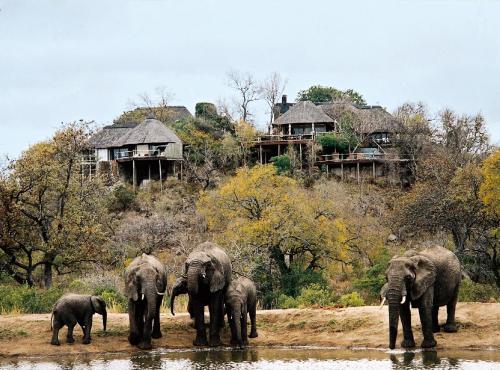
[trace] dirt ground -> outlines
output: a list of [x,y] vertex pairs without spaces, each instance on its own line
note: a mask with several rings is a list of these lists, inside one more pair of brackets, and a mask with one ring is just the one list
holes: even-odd
[[[388,311],[386,307],[364,306],[366,307],[321,309],[298,309],[263,311],[258,311],[257,318],[259,338],[250,339],[250,346],[332,346],[345,349],[362,347],[378,349],[388,348]],[[65,344],[66,327],[59,332],[61,347],[49,345],[51,336],[50,325],[50,314],[14,315],[0,316],[0,357],[54,355],[61,354],[94,354],[112,352],[132,352],[138,350],[127,343],[128,325],[128,314],[109,314],[108,315],[108,331],[103,333],[101,317],[95,314],[92,332],[92,343],[88,345],[81,344],[82,332],[75,327],[75,344]],[[446,350],[470,349],[487,350],[500,350],[500,303],[459,303],[457,309],[458,333],[448,333],[440,332],[435,335],[438,345],[437,349]],[[195,335],[191,322],[187,314],[178,314],[173,318],[169,313],[161,316],[162,338],[153,341],[153,347],[176,348],[190,348]],[[412,319],[415,338],[418,346],[422,339],[417,310],[412,310]],[[229,343],[229,329],[223,329],[222,338],[224,345]],[[444,323],[446,316],[445,308],[441,308],[440,323]],[[400,324],[399,328],[398,343],[402,337]]]

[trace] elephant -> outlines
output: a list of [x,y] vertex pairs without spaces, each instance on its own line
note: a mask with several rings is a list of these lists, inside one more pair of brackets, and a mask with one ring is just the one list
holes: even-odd
[[160,309],[163,297],[167,288],[167,280],[165,267],[157,258],[151,255],[143,254],[140,256],[136,257],[126,269],[125,274],[125,289],[128,300],[128,309],[130,330],[128,340],[131,345],[136,345],[141,349],[152,349],[151,338],[158,338],[162,337],[160,326]]
[[73,332],[74,326],[78,323],[82,329],[84,335],[82,343],[89,344],[91,340],[90,334],[92,326],[92,318],[95,312],[102,315],[104,332],[106,330],[107,316],[106,303],[101,297],[88,295],[72,294],[67,294],[60,298],[55,304],[52,311],[51,320],[51,329],[53,333],[51,343],[53,345],[60,345],[58,337],[59,330],[65,325],[68,327],[67,338],[67,343],[74,343]]
[[231,344],[241,346],[248,345],[247,331],[247,314],[249,314],[251,323],[251,331],[248,337],[253,338],[257,337],[258,335],[256,327],[256,315],[257,293],[255,285],[251,280],[245,277],[240,277],[229,285],[225,295],[225,306],[228,319],[231,329]]
[[[221,343],[219,331],[224,319],[223,302],[225,292],[231,281],[232,268],[230,259],[224,250],[214,243],[208,242],[204,242],[196,247],[194,251],[189,254],[185,263],[183,277],[187,279],[187,287],[189,298],[189,308],[191,316],[194,317],[196,332],[196,337],[193,343],[196,346],[219,346]],[[210,321],[210,333],[209,342],[207,339],[204,322],[204,306],[209,305]]]
[[462,274],[458,258],[450,251],[440,246],[435,246],[419,252],[409,250],[401,256],[395,256],[390,260],[386,273],[387,282],[381,289],[382,306],[387,298],[388,303],[389,317],[389,348],[394,350],[397,337],[398,321],[399,316],[402,322],[404,339],[400,345],[405,348],[411,348],[415,346],[411,323],[410,303],[413,308],[418,308],[424,338],[421,344],[421,348],[431,348],[437,346],[433,333],[440,330],[438,322],[438,311],[440,306],[447,305],[447,320],[444,328],[444,332],[456,332],[455,311]]
[[[170,306],[172,315],[175,316],[174,309],[174,304],[175,298],[179,295],[184,294],[188,294],[187,278],[185,277],[179,277],[175,282],[172,288],[172,291],[170,301]],[[192,302],[188,301],[188,306],[187,308],[190,315],[190,318],[194,318],[194,315],[191,307],[191,303]]]

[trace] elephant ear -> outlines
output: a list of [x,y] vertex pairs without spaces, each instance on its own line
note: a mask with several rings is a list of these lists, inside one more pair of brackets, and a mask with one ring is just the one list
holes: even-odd
[[101,297],[95,296],[91,296],[90,300],[94,312],[101,314],[105,311],[106,306],[105,302]]
[[210,286],[210,292],[215,292],[224,288],[225,282],[225,273],[223,265],[215,258],[211,256],[211,261],[214,268],[214,272],[211,279]]
[[410,258],[416,266],[415,273],[415,280],[412,286],[411,297],[413,301],[421,297],[430,286],[435,283],[436,273],[436,267],[434,263],[428,258],[424,256],[420,255],[415,255]]
[[129,271],[127,271],[125,284],[125,288],[126,294],[128,298],[134,300],[132,301],[137,301],[138,299],[138,292],[134,282],[136,274],[137,269],[132,269]]

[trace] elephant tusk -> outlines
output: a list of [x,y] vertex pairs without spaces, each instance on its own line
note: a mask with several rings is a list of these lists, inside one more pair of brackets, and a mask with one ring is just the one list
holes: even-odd
[[386,297],[383,297],[383,299],[379,307],[380,310],[382,307],[383,307],[386,300]]
[[141,294],[141,300],[144,300],[144,294]]
[[404,295],[400,303],[400,304],[404,304],[406,300],[406,295]]
[[165,290],[163,293],[160,293],[157,289],[157,294],[161,296],[164,296],[166,292]]

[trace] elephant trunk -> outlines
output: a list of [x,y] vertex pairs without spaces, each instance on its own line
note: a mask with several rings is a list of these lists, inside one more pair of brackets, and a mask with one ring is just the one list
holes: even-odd
[[199,274],[200,269],[199,267],[190,265],[188,269],[187,274],[188,290],[189,294],[197,294],[198,292],[198,286],[199,278],[200,272]]
[[397,337],[398,326],[399,320],[399,302],[393,303],[395,302],[389,302],[389,348],[394,350]]
[[241,311],[237,309],[232,311],[232,317],[234,321],[236,340],[239,346],[242,346],[243,344],[241,332]]
[[178,295],[176,291],[174,290],[173,289],[170,301],[171,312],[173,316],[175,316],[174,309],[174,305],[175,297]]
[[107,321],[107,311],[105,308],[102,314],[103,330],[106,331]]

